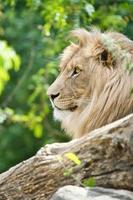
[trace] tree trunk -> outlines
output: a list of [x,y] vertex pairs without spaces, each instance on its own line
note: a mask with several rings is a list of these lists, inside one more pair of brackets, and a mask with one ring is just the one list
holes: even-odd
[[[91,177],[95,178],[96,186],[108,187],[126,189],[133,190],[133,114],[126,117],[113,123],[91,132],[83,137],[79,139],[73,140],[67,143],[64,143],[47,145],[39,150],[37,154],[33,157],[27,160],[22,162],[4,173],[0,175],[0,200],[45,200],[49,199],[56,190],[61,186],[73,184],[80,185],[84,179]],[[68,158],[65,154],[69,152],[73,152],[80,160],[82,164],[77,164],[71,160],[73,158]]]

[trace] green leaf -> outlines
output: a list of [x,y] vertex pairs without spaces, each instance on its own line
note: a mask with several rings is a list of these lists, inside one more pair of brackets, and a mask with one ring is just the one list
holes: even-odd
[[81,163],[80,159],[73,153],[71,152],[64,154],[64,156],[75,163],[75,164],[80,165]]
[[94,187],[96,184],[96,182],[94,178],[93,177],[89,177],[91,178],[85,179],[84,178],[83,183],[84,187]]
[[20,65],[20,58],[12,48],[8,46],[7,42],[3,41],[0,41],[0,96],[3,91],[7,82],[10,80],[10,75],[9,71],[13,69],[17,71],[19,69]]
[[95,11],[94,7],[92,6],[94,5],[92,5],[88,3],[88,4],[85,5],[85,10],[89,16],[93,16],[92,15]]
[[37,138],[41,138],[42,137],[43,129],[41,124],[36,124],[34,128],[34,136]]

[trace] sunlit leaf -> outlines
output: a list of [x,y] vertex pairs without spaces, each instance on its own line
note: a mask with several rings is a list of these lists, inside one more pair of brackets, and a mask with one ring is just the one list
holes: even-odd
[[0,109],[0,124],[1,124],[6,120],[7,116],[5,112]]
[[75,163],[75,164],[80,165],[81,163],[80,158],[79,160],[78,156],[75,156],[77,155],[71,152],[67,153],[65,153],[64,156]]
[[93,5],[88,3],[88,4],[85,5],[85,9],[88,15],[90,16],[94,13],[95,9],[94,9]]
[[10,75],[9,71],[13,69],[17,71],[19,69],[20,65],[20,58],[12,48],[8,46],[8,44],[4,41],[0,41],[0,95],[1,95],[7,82],[8,82],[10,78]]
[[42,136],[43,131],[42,126],[41,124],[36,124],[34,128],[34,136],[37,138],[41,138]]

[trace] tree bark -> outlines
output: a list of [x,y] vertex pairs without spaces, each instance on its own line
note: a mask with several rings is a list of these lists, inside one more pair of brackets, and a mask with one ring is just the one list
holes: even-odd
[[[45,200],[49,199],[58,188],[65,185],[80,185],[84,179],[91,177],[95,178],[96,186],[108,187],[126,189],[133,190],[133,114],[126,117],[113,123],[91,132],[79,139],[76,139],[66,143],[55,144],[47,145],[39,150],[35,156],[25,161],[24,161],[0,175],[0,200]],[[80,166],[74,162],[66,157],[66,153],[72,152],[80,159],[81,163]],[[67,172],[67,176],[64,174]]]

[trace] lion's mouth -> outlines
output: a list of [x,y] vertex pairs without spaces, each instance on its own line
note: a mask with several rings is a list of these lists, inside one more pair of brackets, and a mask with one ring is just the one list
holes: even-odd
[[76,106],[70,107],[66,109],[60,108],[56,106],[54,107],[61,111],[71,111],[72,112],[76,110],[78,106]]
[[73,106],[75,107],[72,107],[68,110],[72,111],[75,111],[76,110],[78,106]]

